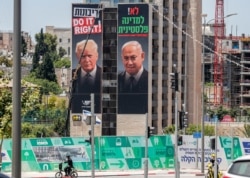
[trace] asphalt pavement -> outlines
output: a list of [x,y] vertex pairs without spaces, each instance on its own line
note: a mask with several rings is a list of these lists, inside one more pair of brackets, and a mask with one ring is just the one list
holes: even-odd
[[[95,177],[99,177],[118,176],[129,176],[144,175],[144,170],[118,170],[120,171],[114,170],[116,171],[95,171]],[[51,178],[55,177],[55,173],[57,172],[23,172],[22,174],[22,178]],[[148,175],[160,175],[175,174],[175,170],[173,169],[166,169],[162,170],[150,170],[148,171]],[[182,169],[181,171],[180,169],[180,174],[189,174],[194,176],[200,176],[204,175],[200,170],[196,169]],[[91,171],[78,171],[78,176],[79,178],[84,177],[91,177]],[[6,174],[11,176],[11,173],[4,173]]]

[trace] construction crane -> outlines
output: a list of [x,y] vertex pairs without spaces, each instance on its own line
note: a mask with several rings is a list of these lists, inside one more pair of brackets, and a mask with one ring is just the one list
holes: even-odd
[[224,9],[224,0],[216,0],[215,15],[214,34],[214,59],[213,68],[214,66],[214,104],[217,105],[223,104],[223,68],[222,49],[222,40],[225,36]]

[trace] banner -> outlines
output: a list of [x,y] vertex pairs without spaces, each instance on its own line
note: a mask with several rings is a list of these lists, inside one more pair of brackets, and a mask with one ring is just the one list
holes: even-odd
[[[151,136],[149,139],[142,136],[109,136],[95,137],[95,170],[128,170],[139,169],[143,170],[145,157],[145,139],[148,139],[148,165],[149,169],[174,169],[175,165],[175,152],[174,135],[163,135],[159,136]],[[22,171],[57,171],[59,163],[66,158],[66,154],[70,154],[71,157],[77,170],[82,171],[91,170],[91,154],[92,156],[91,145],[86,141],[89,137],[59,137],[55,138],[40,138],[22,139],[21,157],[22,165]],[[215,151],[210,149],[210,138],[212,137],[205,136],[204,145],[204,150],[201,150],[201,138],[195,138],[191,135],[183,135],[183,145],[178,146],[178,157],[181,168],[186,168],[197,169],[196,165],[201,169],[201,153],[204,152],[204,160],[205,166],[210,161],[211,155]],[[217,161],[219,164],[220,170],[225,170],[231,162],[240,156],[250,154],[250,142],[249,138],[229,137],[218,137],[217,142]],[[2,171],[7,172],[11,171],[13,155],[12,148],[12,139],[6,139],[3,141],[2,154]]]
[[[72,69],[72,79],[73,83],[72,88],[72,113],[82,113],[82,110],[90,110],[90,93],[94,93],[94,99],[95,113],[101,113],[101,96],[102,66],[102,45],[103,41],[102,37],[103,35],[102,20],[103,14],[102,6],[98,4],[72,4]],[[87,102],[89,105],[86,105]]]
[[118,80],[118,114],[143,114],[147,113],[148,109],[148,60],[149,62],[148,56],[149,40],[148,36],[149,30],[149,4],[118,4],[118,50],[117,55]]

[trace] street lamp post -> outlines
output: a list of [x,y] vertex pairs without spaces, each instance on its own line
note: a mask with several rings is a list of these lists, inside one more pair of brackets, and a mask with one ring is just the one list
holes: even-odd
[[[202,137],[201,140],[201,172],[204,173],[204,112],[205,114],[204,109],[204,74],[205,68],[204,66],[205,48],[203,45],[202,50],[202,84],[201,82],[202,88],[202,94],[201,99],[202,97],[202,105],[201,126]],[[203,35],[203,39],[202,41],[204,46],[205,42],[205,34],[206,20],[207,14],[202,14],[202,16],[204,19]]]

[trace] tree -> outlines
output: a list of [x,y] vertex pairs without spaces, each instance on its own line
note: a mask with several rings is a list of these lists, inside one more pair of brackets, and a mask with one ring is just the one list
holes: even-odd
[[23,36],[21,38],[21,44],[22,42],[21,48],[21,52],[23,57],[27,52],[27,44]]
[[[4,86],[10,82],[9,80],[3,80],[1,81],[0,100],[1,100],[0,105],[0,124],[1,122],[0,129],[0,154],[2,151],[3,138],[10,138],[11,136],[11,131],[12,111],[12,93],[11,88]],[[26,113],[31,108],[37,108],[40,101],[39,100],[39,89],[32,86],[26,82],[22,82],[22,91],[23,91],[21,95],[21,113],[22,115]],[[0,157],[0,163],[2,163],[2,157]]]
[[64,48],[60,47],[59,48],[59,55],[61,59],[64,55],[68,54],[67,53],[66,50]]
[[70,68],[71,64],[71,62],[69,58],[62,58],[62,59],[55,61],[54,64],[55,68]]
[[48,81],[57,82],[54,66],[49,53],[45,53],[44,58],[43,56],[43,61],[39,66],[37,72],[37,78],[43,79],[47,79]]
[[163,130],[164,134],[173,134],[175,131],[175,126],[173,125],[172,125],[165,127]]
[[25,82],[26,81],[37,85],[40,86],[41,94],[50,94],[48,93],[58,94],[62,93],[62,89],[61,88],[58,84],[59,83],[49,81],[45,79],[40,79],[36,78],[35,74],[34,73],[30,73],[28,76],[24,77]]
[[[201,132],[201,127],[200,125],[190,124],[189,125],[187,129],[186,127],[185,134],[188,135],[193,135],[194,132]],[[205,125],[204,128],[204,135],[206,136],[210,136],[214,135],[215,131],[213,126],[209,125]],[[175,127],[174,125],[170,125],[170,126],[164,128],[163,132],[165,133],[163,134],[174,134],[175,132]]]
[[37,43],[35,47],[35,52],[33,58],[33,66],[31,71],[34,72],[37,78],[45,79],[56,82],[56,78],[53,62],[60,58],[59,57],[56,50],[57,44],[57,38],[54,34],[54,36],[48,33],[43,34],[43,30],[42,28],[40,33],[35,35],[35,39]]
[[217,109],[213,110],[208,110],[207,113],[209,114],[210,118],[212,118],[216,115],[218,118],[218,120],[222,120],[223,118],[223,116],[230,114],[230,110],[228,110],[224,108],[222,107],[224,106],[219,106]]
[[0,56],[0,65],[4,64],[6,67],[12,67],[13,63],[13,61],[8,59],[6,56]]
[[[23,124],[22,125],[22,137],[28,138],[33,137],[41,136],[46,137],[61,136],[65,136],[65,130],[64,125],[65,127],[66,107],[66,99],[61,98],[56,96],[57,95],[52,95],[46,96],[44,95],[42,100],[39,106],[39,108],[36,112],[36,120],[32,119],[25,119]],[[25,116],[28,117],[34,117],[34,115],[32,116]],[[46,123],[44,122],[47,121]]]
[[30,71],[36,71],[37,67],[38,69],[39,63],[40,61],[42,56],[44,55],[45,51],[47,51],[47,45],[45,43],[44,38],[45,38],[44,36],[43,29],[41,29],[40,34],[36,34],[35,36],[35,40],[37,43],[35,47],[35,51],[33,57],[32,65],[32,70]]

